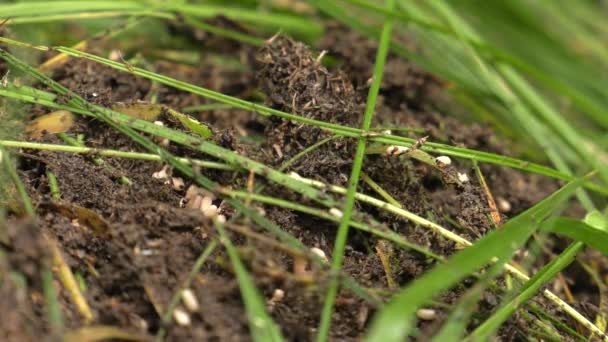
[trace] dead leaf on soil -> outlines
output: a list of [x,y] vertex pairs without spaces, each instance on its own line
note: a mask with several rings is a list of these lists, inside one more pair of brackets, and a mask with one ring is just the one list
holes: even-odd
[[157,119],[160,115],[163,109],[163,105],[142,102],[132,103],[125,103],[119,102],[112,105],[111,108],[112,110],[128,115],[128,116],[148,121],[152,121]]
[[42,137],[44,133],[62,133],[67,131],[74,125],[74,115],[68,111],[60,110],[62,111],[56,111],[39,117],[30,122],[26,128],[26,132],[29,138],[37,139]]
[[92,210],[72,204],[59,202],[53,202],[48,204],[53,209],[60,214],[73,220],[77,220],[78,224],[83,225],[89,228],[99,237],[109,237],[109,224],[98,214]]
[[108,326],[103,326],[90,326],[67,332],[64,336],[64,341],[70,342],[85,341],[91,342],[98,341],[115,340],[138,341],[151,341],[152,339],[148,336],[137,333],[133,333],[116,327]]

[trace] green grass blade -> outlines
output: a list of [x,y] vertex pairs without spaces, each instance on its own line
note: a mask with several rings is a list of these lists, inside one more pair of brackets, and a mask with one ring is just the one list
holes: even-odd
[[230,240],[221,224],[216,223],[216,227],[220,235],[220,241],[225,247],[231,261],[232,266],[237,277],[242,297],[245,304],[251,332],[254,340],[259,342],[272,341],[283,341],[280,330],[270,317],[266,311],[264,302],[261,295],[255,286],[240,258],[236,249]]
[[[522,100],[513,94],[512,90],[506,86],[507,81],[493,68],[489,66],[478,56],[474,46],[467,51],[472,54],[477,63],[472,68],[503,103],[510,112],[528,133],[546,153],[549,158],[558,169],[567,174],[571,174],[570,168],[564,159],[564,154],[569,151],[565,143],[532,114],[531,110],[525,106]],[[441,2],[431,2],[430,4],[435,11],[443,16],[458,36],[464,41],[463,36],[473,37],[482,43],[481,38],[477,37],[473,29],[452,10],[449,4]],[[521,95],[528,97],[532,97],[544,105],[545,103],[535,93],[533,89],[514,72],[510,66],[498,63],[498,70],[514,74],[514,79],[522,81],[513,86],[526,89],[526,93]],[[585,207],[591,207],[592,203],[587,194],[580,190],[577,195]],[[587,148],[578,146],[577,151]],[[589,164],[597,166],[597,161]],[[573,129],[570,134],[577,134]]]
[[468,325],[470,316],[475,312],[477,303],[481,297],[483,292],[500,273],[502,272],[503,268],[501,264],[497,263],[484,272],[482,276],[475,285],[464,294],[452,311],[438,333],[433,336],[432,342],[447,342],[451,341],[456,342],[461,341]]
[[[39,143],[24,141],[0,140],[0,146],[6,147],[30,149],[83,154],[89,154],[101,156],[113,157],[152,161],[162,161],[161,157],[155,154],[136,152],[130,152],[118,150],[92,148],[83,146],[66,145]],[[238,168],[227,164],[210,161],[201,160],[186,158],[176,158],[181,162],[188,164],[192,164],[200,167],[223,170],[238,170]],[[67,137],[79,144],[75,139]]]
[[241,33],[237,31],[227,29],[220,27],[214,26],[193,18],[189,16],[185,16],[183,21],[187,24],[197,28],[208,32],[213,33],[219,36],[224,37],[247,44],[260,47],[266,42],[263,39],[253,36]]
[[[0,5],[0,18],[10,18],[18,22],[20,18],[25,17],[31,20],[26,22],[66,19],[71,15],[78,17],[82,13],[91,13],[100,12],[129,15],[136,14],[176,19],[174,12],[179,12],[196,18],[208,18],[222,15],[234,20],[254,24],[259,28],[266,28],[271,31],[282,30],[310,39],[318,38],[324,30],[318,22],[309,18],[304,18],[286,13],[262,12],[252,8],[231,7],[223,5],[201,4],[187,4],[176,2],[166,2],[156,5],[152,5],[139,1],[124,1],[38,1],[22,3]],[[34,12],[36,16],[32,16]]]
[[[176,309],[182,299],[183,290],[189,288],[197,275],[208,258],[215,250],[218,244],[217,239],[213,239],[207,245],[203,251],[196,260],[192,268],[186,278],[175,292],[170,301],[161,319],[165,326],[169,326],[171,322],[174,310]],[[158,342],[162,342],[165,334],[165,328],[160,328],[157,333],[155,339]]]
[[529,280],[522,288],[517,291],[517,295],[507,303],[499,308],[495,313],[482,324],[478,327],[469,335],[468,340],[477,341],[481,341],[488,340],[493,333],[524,303],[537,293],[539,289],[554,277],[558,273],[574,261],[576,255],[583,247],[583,243],[575,243],[570,246],[556,258],[546,265]]
[[64,326],[63,317],[57,289],[56,289],[52,271],[50,267],[44,267],[41,273],[41,278],[43,291],[46,304],[47,318],[51,328],[51,333],[59,335]]
[[6,151],[3,147],[0,147],[0,167],[4,168],[4,173],[7,174],[13,183],[20,197],[26,214],[31,217],[35,217],[35,211],[32,204],[31,200],[23,183],[19,177],[10,155]]
[[[337,274],[341,269],[354,204],[366,147],[367,141],[362,135],[358,140],[354,160],[353,158],[352,168],[341,220],[335,241],[332,255],[331,272]],[[372,79],[372,83],[368,93],[362,126],[362,131],[367,132],[370,128],[375,109],[377,97],[379,92],[385,64],[388,53],[391,36],[391,32],[393,23],[393,19],[387,19],[384,24],[376,57]],[[338,290],[338,278],[333,276],[330,281],[322,311],[317,341],[323,342],[328,339],[333,311],[333,307]],[[395,5],[395,0],[386,0],[386,7],[391,10]]]
[[461,280],[496,258],[504,262],[519,248],[526,242],[529,237],[550,214],[554,212],[559,205],[569,198],[580,185],[580,181],[574,181],[564,187],[526,211],[508,221],[502,228],[491,233],[479,240],[472,246],[454,255],[443,264],[438,265],[432,270],[416,280],[410,285],[398,293],[376,316],[367,339],[369,341],[400,341],[404,340],[413,327],[414,314],[418,307],[435,296],[442,291],[448,289]]
[[[244,191],[237,191],[229,190],[223,193],[230,197],[235,198],[250,199],[250,200],[281,207],[308,214],[334,222],[341,223],[341,219],[329,213],[329,211],[314,208],[300,204],[296,202],[284,200],[263,195],[254,194]],[[356,221],[351,219],[349,225],[361,231],[369,233],[385,240],[390,241],[403,248],[411,249],[431,258],[438,260],[442,260],[443,258],[424,247],[410,242],[402,236],[390,230],[386,230],[374,227],[365,223]]]
[[388,11],[365,0],[349,0],[349,2],[357,6],[376,13],[393,17],[401,22],[414,24],[421,28],[435,33],[439,33],[449,39],[460,39],[473,46],[480,51],[489,59],[494,59],[507,64],[533,77],[540,82],[546,87],[570,99],[586,114],[593,120],[604,127],[608,127],[608,116],[603,108],[602,103],[595,100],[584,92],[564,81],[553,76],[554,73],[546,72],[535,64],[530,64],[523,59],[513,55],[498,47],[486,42],[481,42],[474,36],[466,34],[460,37],[456,35],[448,28],[427,19],[416,16],[411,12]]
[[604,222],[603,226],[595,226],[579,220],[562,217],[557,218],[553,218],[547,221],[546,225],[543,225],[542,230],[564,236],[584,243],[594,248],[608,256],[608,224]]
[[500,66],[498,68],[506,79],[525,101],[541,115],[545,120],[579,155],[588,165],[592,170],[597,170],[600,177],[606,185],[608,182],[608,166],[588,148],[589,141],[582,136],[546,101],[519,75],[510,67]]
[[121,10],[119,11],[107,11],[83,12],[60,14],[50,14],[39,16],[22,16],[15,18],[13,18],[6,24],[11,26],[18,25],[22,25],[38,23],[43,23],[67,21],[85,20],[111,18],[115,18],[128,16],[147,17],[160,18],[165,19],[174,20],[175,16],[169,13],[151,10]]
[[142,4],[135,1],[40,1],[38,2],[23,2],[11,4],[6,4],[0,5],[0,12],[4,18],[15,18],[23,16],[30,16],[34,13],[39,16],[55,14],[78,13],[82,12],[105,11],[111,10],[115,11],[130,10],[139,10],[143,9]]

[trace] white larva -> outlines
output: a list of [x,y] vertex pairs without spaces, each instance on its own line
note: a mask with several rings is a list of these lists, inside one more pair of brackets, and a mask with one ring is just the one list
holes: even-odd
[[510,211],[511,211],[512,206],[511,205],[508,201],[501,197],[500,196],[497,200],[498,207],[500,211],[506,213]]
[[439,167],[443,167],[447,166],[451,164],[451,160],[450,157],[446,156],[440,156],[435,159],[437,164]]
[[331,208],[329,211],[329,213],[333,216],[340,218],[342,218],[343,214],[342,211],[336,208]]
[[392,146],[388,146],[385,150],[385,153],[388,155],[398,156],[399,155],[409,152],[410,149],[407,147],[394,145],[390,145]]
[[203,210],[204,209],[201,209],[205,217],[212,218],[216,216],[217,216],[218,209],[216,205],[210,205],[209,207]]
[[190,312],[194,312],[198,311],[199,307],[199,304],[197,299],[194,293],[191,289],[184,289],[181,294],[182,300],[185,306]]
[[191,324],[191,319],[189,315],[185,311],[180,308],[176,308],[173,313],[173,317],[176,323],[181,326],[190,326]]
[[285,292],[281,289],[275,289],[273,293],[273,295],[270,301],[273,303],[276,303],[282,301],[285,295]]
[[212,206],[212,202],[213,200],[212,198],[208,196],[204,196],[201,201],[200,209],[204,212],[206,210]]
[[437,315],[435,310],[433,309],[426,309],[425,308],[417,310],[416,314],[419,319],[428,321],[433,320],[435,319]]
[[319,257],[325,262],[329,262],[329,261],[324,251],[319,248],[315,247],[313,247],[309,249],[311,252]]
[[177,191],[180,191],[184,189],[185,185],[184,181],[182,178],[178,177],[173,177],[172,180],[173,189]]
[[301,180],[299,179],[303,178],[297,173],[293,171],[289,173],[289,176],[295,179]]

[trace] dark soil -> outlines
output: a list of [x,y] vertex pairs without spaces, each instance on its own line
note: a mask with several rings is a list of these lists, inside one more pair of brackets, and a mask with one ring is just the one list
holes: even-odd
[[[203,266],[190,287],[199,302],[200,310],[190,313],[191,324],[162,326],[161,317],[176,289],[181,285],[199,255],[216,235],[213,225],[202,213],[183,204],[191,181],[176,173],[163,180],[151,176],[164,168],[161,163],[108,158],[99,166],[93,156],[23,150],[18,170],[36,207],[37,222],[22,221],[16,215],[8,220],[6,240],[0,245],[6,257],[0,259],[0,280],[10,272],[22,273],[26,288],[13,281],[0,282],[1,308],[0,339],[18,341],[50,339],[40,275],[49,266],[49,248],[42,234],[57,242],[69,266],[86,284],[85,296],[95,315],[93,324],[117,326],[152,337],[163,326],[167,331],[167,340],[219,340],[233,341],[250,340],[247,317],[227,254],[219,247]],[[315,48],[341,60],[338,66],[327,69],[305,45],[279,35],[258,51],[213,35],[190,32],[204,48],[238,57],[244,68],[237,69],[205,61],[197,66],[178,65],[168,61],[155,61],[153,68],[160,73],[230,95],[253,99],[261,91],[267,106],[323,121],[356,127],[361,123],[377,44],[336,24]],[[374,154],[366,156],[363,171],[410,211],[434,221],[473,241],[494,228],[487,198],[469,162],[454,160],[445,173],[412,159]],[[440,113],[451,104],[445,95],[443,82],[401,58],[389,55],[373,125],[377,127],[414,127],[425,132],[402,134],[502,154],[513,154],[490,128],[477,124],[468,125]],[[314,281],[294,274],[294,259],[288,250],[272,247],[258,239],[231,232],[247,267],[269,303],[267,307],[289,341],[314,340],[325,290],[326,271],[316,266],[311,270]],[[218,143],[275,168],[330,134],[321,129],[236,109],[218,109],[192,114],[215,129]],[[93,103],[109,106],[116,102],[156,101],[176,109],[209,103],[202,98],[84,60],[73,60],[53,73],[53,78]],[[520,213],[558,188],[559,184],[547,178],[491,165],[480,166],[495,199],[502,204],[502,219]],[[335,139],[304,156],[286,170],[327,183],[345,186],[349,178],[356,141],[349,139]],[[337,224],[290,210],[254,204],[266,217],[308,246],[322,249],[330,259]],[[384,268],[376,251],[378,238],[352,230],[344,262],[344,272],[363,286],[390,292]],[[446,257],[455,252],[454,244],[427,229],[373,207],[357,204],[357,218],[382,222],[381,227],[395,231],[410,240]],[[338,296],[331,332],[332,340],[360,340],[376,306],[343,289]],[[92,119],[80,118],[68,134],[84,134],[87,146],[139,151],[143,150],[121,134]],[[435,262],[420,254],[388,245],[384,252],[389,256],[394,280],[401,287],[432,267]],[[84,323],[65,289],[56,281],[66,328],[77,329]],[[571,282],[575,298],[584,298],[590,315],[598,302],[596,290],[580,286],[585,273],[564,274]],[[237,189],[246,187],[248,174],[225,171],[201,170],[210,179]],[[501,340],[524,340],[529,322],[518,315],[500,330]],[[266,194],[308,203],[292,192],[256,177],[256,185],[266,184]],[[439,306],[436,320],[419,322],[421,341],[434,332],[446,315]],[[500,303],[499,295],[488,292],[480,303],[477,315],[483,318]],[[464,283],[436,300],[454,305],[468,285]],[[52,200],[46,172],[52,171],[58,180],[62,200]],[[471,182],[455,185],[445,175],[456,170],[467,174]],[[176,154],[203,159],[207,157],[171,144],[167,149]],[[220,200],[213,201],[229,219],[232,211]],[[45,134],[41,141],[60,143],[57,137]],[[377,196],[363,181],[358,190]],[[34,116],[48,113],[49,109],[34,107]],[[184,178],[184,186],[174,186],[172,177]],[[284,299],[270,300],[277,290],[283,291]],[[132,186],[119,182],[122,176],[130,178]],[[604,275],[608,273],[607,263],[599,265]],[[561,244],[548,244],[558,250]]]

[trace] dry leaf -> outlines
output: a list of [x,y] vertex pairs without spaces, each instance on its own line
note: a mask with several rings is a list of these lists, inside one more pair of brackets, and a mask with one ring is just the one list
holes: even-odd
[[68,131],[74,125],[74,115],[70,112],[62,110],[60,111],[56,111],[39,117],[30,122],[26,129],[28,137],[36,139],[41,138],[45,132],[48,133],[60,133]]

